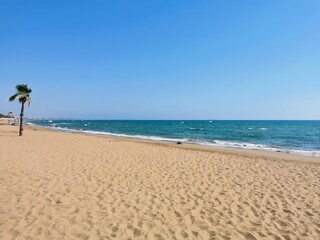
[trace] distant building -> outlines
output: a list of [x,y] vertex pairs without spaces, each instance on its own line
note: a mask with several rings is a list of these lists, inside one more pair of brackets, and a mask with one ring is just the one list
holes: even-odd
[[19,123],[18,119],[15,118],[13,112],[10,112],[6,115],[0,114],[0,125],[4,124],[15,125]]

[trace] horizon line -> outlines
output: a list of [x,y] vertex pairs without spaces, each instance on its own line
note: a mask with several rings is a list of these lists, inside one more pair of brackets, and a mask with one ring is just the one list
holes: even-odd
[[42,119],[47,120],[45,119],[54,120],[86,120],[105,121],[320,121],[320,119],[108,119],[96,118],[98,119],[92,118],[82,118],[62,117],[57,117],[59,118],[51,117],[26,117],[26,119],[38,119],[38,120]]

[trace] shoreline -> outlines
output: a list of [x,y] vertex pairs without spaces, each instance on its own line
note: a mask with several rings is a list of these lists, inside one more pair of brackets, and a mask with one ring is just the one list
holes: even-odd
[[76,134],[88,136],[92,136],[108,138],[113,139],[120,139],[126,141],[140,142],[150,144],[158,144],[173,147],[183,148],[186,149],[190,148],[190,149],[221,153],[228,154],[242,155],[250,157],[260,157],[280,159],[299,161],[303,160],[306,161],[310,161],[320,163],[320,157],[312,156],[308,156],[299,154],[291,153],[280,152],[270,151],[261,149],[249,149],[225,147],[215,146],[211,146],[193,143],[185,143],[177,145],[177,141],[168,142],[170,141],[165,141],[149,139],[144,139],[132,137],[106,135],[102,134],[88,133],[80,131],[70,129],[66,130],[40,126],[34,125],[26,125],[25,128],[26,129],[45,131],[50,131],[54,132]]

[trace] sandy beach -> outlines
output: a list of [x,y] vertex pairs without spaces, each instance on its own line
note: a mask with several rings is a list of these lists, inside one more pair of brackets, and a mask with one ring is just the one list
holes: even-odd
[[320,159],[299,156],[253,151],[216,149],[167,143],[160,143],[69,133],[27,128],[23,137],[17,137],[18,127],[0,125],[0,239],[251,239],[320,239]]

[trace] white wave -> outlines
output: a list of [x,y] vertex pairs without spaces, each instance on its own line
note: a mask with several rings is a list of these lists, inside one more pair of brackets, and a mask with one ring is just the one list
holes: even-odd
[[285,153],[301,155],[306,156],[320,157],[320,151],[312,150],[306,150],[290,149],[271,147],[266,145],[258,144],[244,143],[234,142],[220,141],[216,140],[212,142],[205,141],[201,142],[198,142],[198,144],[218,147],[235,148],[247,149],[252,150],[261,150],[268,151]]
[[153,140],[158,141],[175,142],[180,141],[187,142],[190,140],[187,138],[181,138],[183,139],[177,138],[167,138],[155,136],[137,135],[133,135],[121,134],[106,132],[96,131],[79,129],[79,130],[74,129],[70,129],[66,127],[59,127],[55,126],[49,127],[37,126],[40,127],[52,129],[69,132],[73,132],[90,134],[95,135],[102,135],[119,137],[132,138],[138,139]]
[[259,129],[264,131],[268,130],[268,128],[261,128]]
[[[138,135],[132,135],[116,133],[104,132],[101,131],[81,130],[70,129],[66,127],[50,126],[52,127],[37,126],[40,127],[52,129],[61,131],[83,133],[93,135],[101,135],[119,137],[138,139],[158,141],[169,142],[181,142],[190,144],[194,144],[207,146],[229,148],[236,148],[252,150],[260,150],[293,154],[299,155],[316,157],[320,157],[320,151],[314,150],[306,150],[290,149],[271,147],[266,145],[238,142],[232,142],[216,140],[210,141],[194,139],[186,138],[174,138],[154,136]],[[56,124],[51,124],[54,125]]]
[[205,129],[201,128],[196,128],[190,127],[189,130],[199,130],[203,131]]

